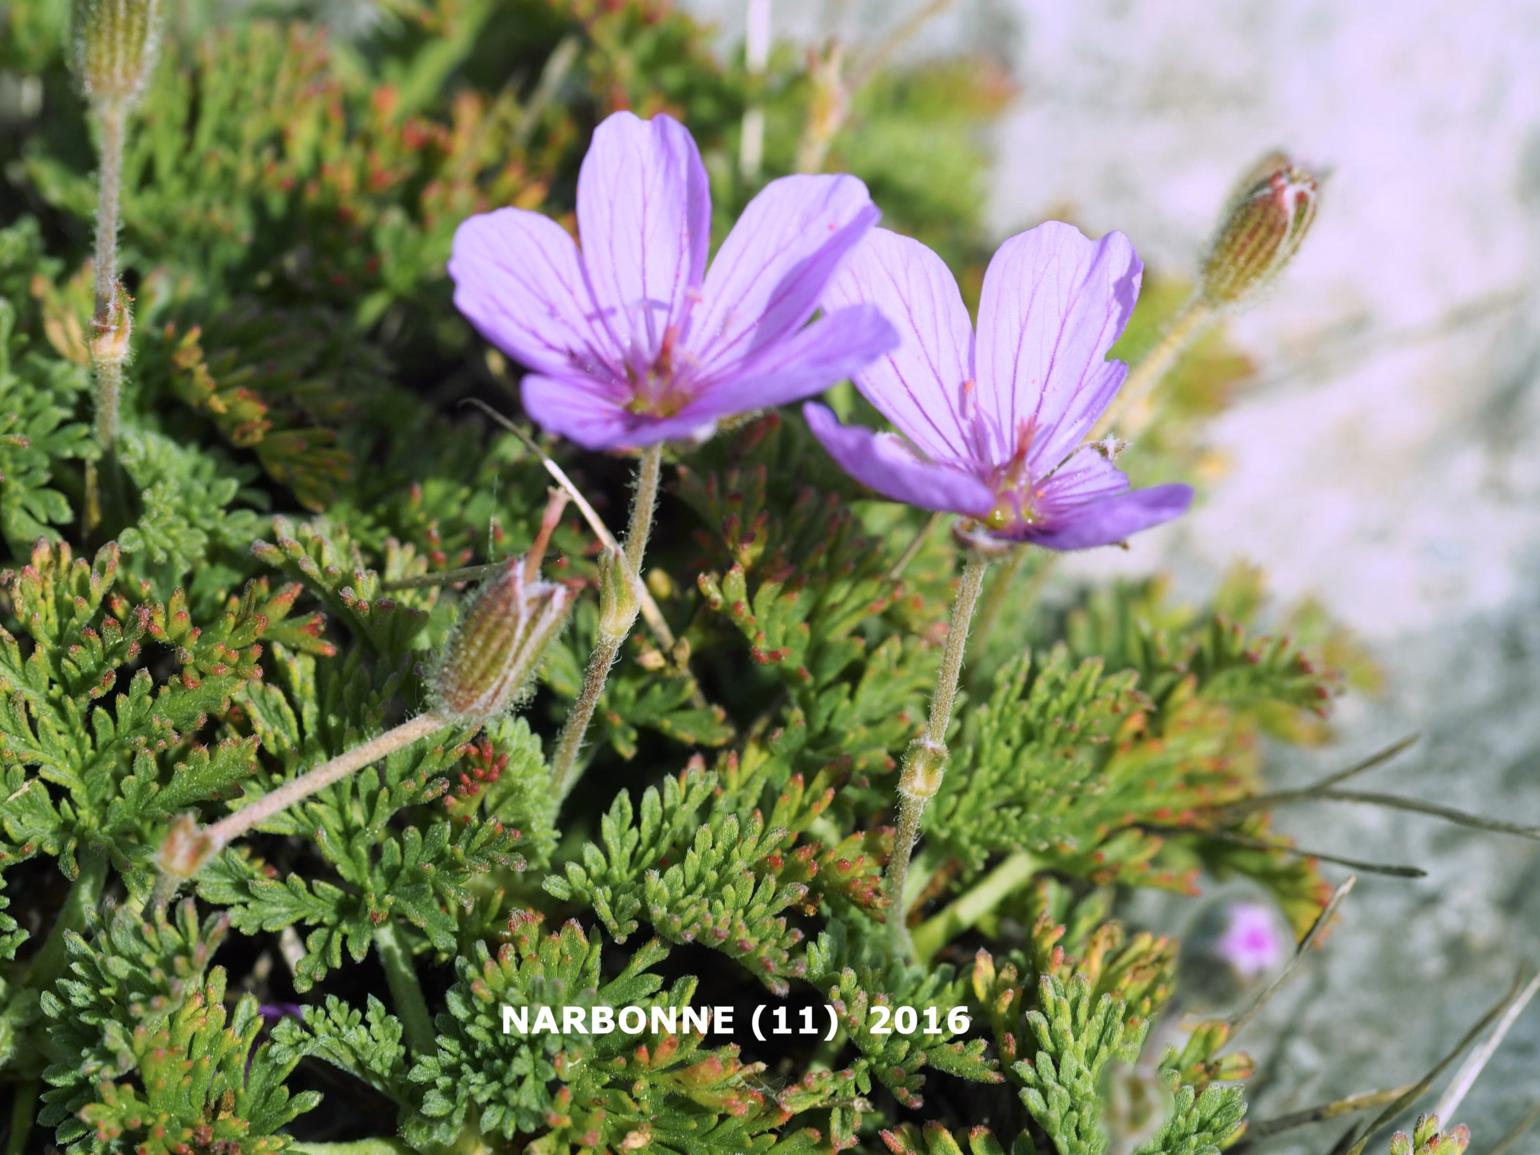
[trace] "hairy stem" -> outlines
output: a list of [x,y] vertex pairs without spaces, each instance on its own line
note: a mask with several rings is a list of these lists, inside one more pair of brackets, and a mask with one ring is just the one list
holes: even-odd
[[431,1016],[411,957],[401,940],[392,921],[387,918],[374,932],[374,942],[385,973],[395,1012],[402,1022],[404,1037],[410,1051],[417,1056],[428,1053],[434,1049],[434,1034]]
[[29,985],[38,991],[50,986],[63,972],[66,955],[66,933],[80,931],[90,914],[97,910],[108,875],[108,860],[105,851],[90,848],[80,855],[79,870],[46,940],[35,957],[30,970]]
[[1011,552],[996,570],[983,597],[981,607],[977,616],[977,637],[987,639],[1004,605],[1005,600],[1024,561],[1027,552],[1025,548],[1017,548]]
[[408,745],[449,725],[449,720],[429,710],[349,750],[301,776],[287,782],[250,805],[246,806],[207,828],[204,834],[216,851],[291,805]]
[[94,320],[99,328],[107,322],[118,290],[117,241],[120,226],[119,213],[121,189],[121,172],[127,110],[121,101],[109,100],[95,106],[99,150],[98,195],[95,225],[94,270]]
[[559,801],[566,799],[578,778],[574,771],[588,729],[607,682],[609,673],[618,657],[623,638],[601,636],[596,642],[585,671],[582,687],[562,730],[552,763],[552,782]]
[[[516,437],[528,449],[539,458],[548,473],[570,496],[575,507],[603,545],[619,548],[618,543],[598,513],[565,472],[527,432],[478,399],[471,398],[464,402],[481,410],[493,421]],[[706,709],[708,704],[687,662],[681,656],[676,646],[676,639],[653,596],[643,583],[636,588],[640,603],[640,614],[665,657],[688,683],[691,703],[697,708]],[[392,583],[385,583],[383,589],[395,588]]]
[[644,451],[639,464],[637,482],[623,551],[631,573],[637,582],[641,583],[641,569],[652,527],[661,478],[662,464],[662,446],[655,445]]
[[1037,858],[1027,851],[1018,851],[1005,859],[967,891],[962,894],[940,912],[919,926],[913,934],[913,945],[916,959],[926,963],[947,943],[976,924],[1034,876],[1039,866]]
[[1104,433],[1115,424],[1121,436],[1132,438],[1147,428],[1153,413],[1153,392],[1182,354],[1188,350],[1215,316],[1214,308],[1195,294],[1175,316],[1158,342],[1131,369],[1115,400],[1097,424],[1097,431]]
[[952,610],[941,667],[923,735],[911,743],[904,757],[899,784],[899,815],[894,844],[884,878],[884,892],[888,902],[887,918],[891,940],[896,951],[907,947],[905,887],[909,864],[927,804],[940,788],[948,754],[946,738],[965,655],[968,635],[990,559],[970,552],[963,571]]
[[[585,671],[582,687],[563,728],[551,763],[552,785],[559,801],[565,798],[577,780],[574,771],[591,721],[621,647],[629,633],[628,623],[624,630],[611,632],[601,629]],[[643,451],[639,465],[630,518],[622,550],[627,574],[638,589],[644,588],[641,569],[652,526],[661,478],[662,462],[661,446],[652,446]]]
[[122,513],[118,456],[120,396],[131,325],[131,314],[119,280],[117,246],[119,229],[122,163],[128,107],[122,99],[109,99],[92,106],[98,132],[99,165],[94,258],[94,305],[90,348],[95,389],[95,435],[102,452],[94,489],[87,497],[88,520],[99,525],[105,512],[115,515]]
[[370,1138],[339,1142],[292,1142],[286,1149],[296,1155],[413,1155],[414,1149],[401,1140],[390,1138]]

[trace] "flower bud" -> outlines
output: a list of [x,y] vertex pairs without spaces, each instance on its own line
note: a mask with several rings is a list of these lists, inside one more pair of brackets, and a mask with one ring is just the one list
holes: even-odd
[[76,34],[76,65],[78,75],[88,98],[98,102],[116,101],[129,105],[137,103],[154,62],[158,35],[159,0],[76,0],[74,15]]
[[491,719],[516,703],[530,683],[545,649],[564,625],[572,603],[570,591],[562,585],[541,580],[531,571],[526,559],[514,558],[497,574],[486,580],[471,600],[447,646],[434,678],[435,708],[441,715],[458,722],[477,722]]
[[1295,254],[1315,217],[1318,198],[1318,181],[1314,175],[1294,165],[1287,156],[1277,152],[1264,157],[1245,177],[1228,205],[1220,227],[1209,248],[1201,272],[1201,295],[1212,307],[1235,304],[1273,278]]
[[638,614],[640,605],[636,580],[630,573],[625,557],[619,549],[607,546],[599,556],[599,585],[600,603],[599,632],[602,637],[613,640],[622,640],[628,636]]

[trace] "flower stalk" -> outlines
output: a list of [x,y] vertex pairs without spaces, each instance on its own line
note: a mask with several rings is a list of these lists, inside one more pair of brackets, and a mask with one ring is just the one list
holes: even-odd
[[33,1128],[36,1109],[39,1102],[41,1090],[40,1079],[28,1078],[15,1085],[11,1111],[9,1136],[4,1155],[23,1155]]
[[1207,328],[1217,317],[1217,310],[1199,293],[1189,298],[1169,324],[1158,342],[1131,367],[1120,393],[1097,425],[1097,433],[1104,433],[1115,426],[1123,437],[1132,439],[1147,428],[1154,415],[1154,398],[1157,388],[1184,354],[1189,351]]
[[434,1034],[431,1016],[409,952],[402,943],[393,922],[388,918],[374,930],[374,943],[384,971],[396,1014],[402,1023],[404,1038],[411,1052],[418,1055],[427,1054],[434,1049]]
[[909,865],[927,805],[940,789],[949,753],[946,738],[966,652],[968,635],[991,558],[978,551],[969,551],[952,609],[941,667],[923,734],[911,743],[904,757],[899,784],[899,816],[893,847],[884,878],[884,893],[888,902],[888,922],[890,937],[896,951],[907,945],[905,888]]
[[122,167],[128,118],[140,101],[155,58],[159,15],[159,0],[83,0],[78,9],[76,72],[89,103],[99,159],[94,256],[94,300],[90,351],[95,389],[95,435],[102,452],[99,472],[90,477],[86,520],[95,527],[107,516],[123,517],[123,498],[118,453],[122,385],[132,337],[132,308],[119,276],[117,239],[120,228]]
[[194,876],[204,864],[224,847],[282,811],[359,770],[449,725],[451,720],[433,710],[413,718],[349,750],[305,774],[290,780],[254,802],[203,829],[188,815],[173,824],[160,853],[161,878],[155,896],[156,903],[169,900],[179,883]]
[[927,962],[948,942],[975,925],[992,911],[1007,897],[1018,890],[1036,874],[1040,864],[1036,856],[1027,851],[1018,851],[1003,860],[977,883],[934,916],[916,928],[912,938],[915,957],[922,963]]
[[504,562],[469,601],[432,677],[433,708],[341,754],[205,828],[186,815],[172,824],[160,853],[161,876],[154,895],[157,902],[168,901],[179,884],[194,875],[225,846],[296,803],[407,746],[451,726],[478,726],[506,712],[521,699],[546,649],[566,621],[572,598],[566,587],[539,579],[540,565],[567,499],[559,490],[552,495],[533,545],[525,556]]
[[108,876],[108,858],[103,850],[89,849],[80,853],[78,871],[50,932],[32,963],[28,984],[35,989],[46,989],[63,973],[66,955],[65,939],[68,933],[80,931],[98,907]]
[[1152,399],[1157,386],[1220,313],[1249,304],[1293,259],[1314,221],[1318,204],[1319,181],[1282,153],[1269,153],[1244,174],[1228,201],[1202,259],[1196,289],[1168,326],[1160,340],[1130,371],[1119,396],[1097,427],[1104,432],[1115,422],[1121,435],[1130,439],[1148,427],[1153,415]]
[[598,635],[585,671],[582,687],[563,728],[551,763],[552,785],[559,801],[566,797],[578,778],[574,772],[584,739],[611,670],[640,610],[641,568],[652,527],[661,478],[662,447],[654,444],[643,451],[638,468],[636,485],[625,539],[619,550],[608,550],[601,557],[601,605]]

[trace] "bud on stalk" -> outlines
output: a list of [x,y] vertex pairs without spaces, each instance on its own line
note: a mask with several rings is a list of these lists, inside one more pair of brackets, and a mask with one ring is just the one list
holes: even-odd
[[539,578],[541,562],[568,498],[562,490],[552,490],[540,529],[527,555],[509,560],[500,572],[487,579],[469,602],[444,652],[433,680],[436,712],[456,722],[487,722],[517,703],[526,691],[546,649],[565,623],[572,607],[571,590]]
[[555,490],[531,550],[522,558],[513,558],[482,585],[464,613],[433,678],[434,707],[362,743],[278,787],[205,829],[189,815],[173,821],[161,848],[156,900],[168,900],[180,883],[196,874],[221,848],[288,807],[411,744],[451,725],[485,723],[515,704],[531,680],[546,647],[563,625],[572,605],[568,588],[539,579],[540,564],[568,496]]
[[1272,153],[1254,166],[1230,201],[1218,231],[1210,245],[1201,270],[1200,296],[1214,308],[1236,304],[1272,279],[1294,256],[1315,218],[1318,200],[1318,182],[1315,176],[1296,165],[1282,153]]
[[153,64],[157,45],[159,0],[76,0],[74,16],[76,31],[76,70],[87,97],[94,103],[115,102],[130,108],[139,101]]
[[502,571],[486,581],[471,601],[450,640],[434,678],[436,711],[458,722],[487,721],[517,703],[529,685],[545,649],[564,624],[571,608],[571,593],[566,587],[528,576],[523,559],[511,559]]

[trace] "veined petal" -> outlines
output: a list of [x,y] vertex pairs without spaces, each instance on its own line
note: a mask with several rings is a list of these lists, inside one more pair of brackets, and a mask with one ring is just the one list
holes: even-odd
[[598,381],[618,381],[617,348],[610,345],[607,335],[593,324],[591,298],[581,269],[576,245],[568,233],[551,219],[525,210],[506,208],[469,218],[456,229],[448,271],[455,284],[454,304],[490,342],[526,367],[543,373],[587,375]]
[[709,245],[711,215],[708,179],[693,138],[681,123],[664,115],[645,121],[628,112],[615,113],[599,124],[578,175],[577,213],[583,265],[603,324],[633,367],[651,366],[662,345],[668,325],[682,321],[687,299],[701,284]]
[[1168,484],[1129,492],[1088,502],[1052,515],[1040,523],[1025,527],[1021,533],[1004,535],[1056,550],[1077,550],[1121,542],[1136,533],[1174,519],[1187,511],[1194,493],[1188,485]]
[[587,449],[598,450],[638,449],[664,441],[683,440],[710,432],[715,420],[684,411],[666,419],[632,413],[613,398],[590,388],[585,382],[528,374],[521,383],[521,396],[526,413],[546,432],[565,437]]
[[769,346],[795,333],[810,319],[841,260],[880,217],[862,181],[847,175],[792,175],[772,181],[749,203],[716,255],[706,275],[699,303],[692,308],[686,342],[709,374],[747,360]]
[[786,339],[764,349],[758,356],[728,377],[701,385],[697,398],[679,414],[713,418],[752,411],[802,399],[822,391],[856,372],[898,344],[898,335],[883,314],[873,307],[859,306],[830,313]]
[[844,262],[824,298],[827,308],[870,304],[885,313],[897,329],[901,343],[894,350],[855,374],[855,382],[867,399],[918,448],[934,461],[970,462],[979,460],[962,406],[973,402],[964,396],[965,385],[973,376],[971,322],[954,278],[938,256],[919,242],[884,229],[873,229]]
[[565,437],[588,449],[604,450],[631,446],[629,438],[634,418],[616,397],[582,380],[559,379],[530,372],[521,381],[521,399],[527,415],[546,432]]
[[984,517],[993,505],[993,493],[979,478],[954,465],[923,460],[897,436],[860,427],[842,425],[828,407],[811,402],[802,408],[811,430],[838,464],[852,477],[885,496],[924,509]]
[[1037,483],[1038,496],[1033,504],[1046,515],[1051,516],[1061,510],[1073,509],[1090,501],[1120,494],[1130,489],[1128,478],[1106,457],[1089,446],[1075,451],[1046,479]]
[[987,268],[981,298],[976,356],[981,404],[990,410],[995,423],[1014,434],[1030,424],[1033,436],[1028,461],[1037,471],[1050,468],[1081,440],[1109,400],[1105,356],[1125,327],[1138,295],[1143,267],[1126,236],[1113,232],[1094,242],[1070,225],[1049,222],[1007,240]]

